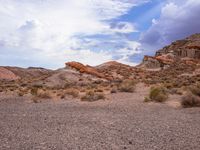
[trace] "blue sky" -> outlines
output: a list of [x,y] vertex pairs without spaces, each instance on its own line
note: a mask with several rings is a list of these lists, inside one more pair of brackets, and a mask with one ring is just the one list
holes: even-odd
[[195,33],[200,33],[200,0],[55,0],[0,0],[0,65],[7,66],[19,66],[23,67],[36,66],[44,67],[53,69],[63,67],[65,62],[72,61],[78,61],[85,64],[97,65],[107,61],[113,60],[132,65],[139,63],[145,54],[153,55],[155,51],[172,42],[172,41],[180,39]]

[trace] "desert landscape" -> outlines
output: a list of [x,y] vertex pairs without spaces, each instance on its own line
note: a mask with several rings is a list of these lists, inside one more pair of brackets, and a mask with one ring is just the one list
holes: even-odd
[[191,149],[197,150],[200,149],[200,46],[200,34],[194,34],[186,38],[178,40],[160,50],[158,50],[154,56],[144,56],[143,60],[138,66],[131,66],[114,61],[106,62],[97,66],[91,66],[76,62],[66,62],[65,67],[55,70],[34,67],[24,68],[5,66],[0,67],[0,150],[14,149],[17,150],[40,149],[53,149],[57,150],[68,149],[86,149],[84,150],[109,149],[118,150],[125,149],[144,149],[148,150],[153,149],[172,149],[176,150]]

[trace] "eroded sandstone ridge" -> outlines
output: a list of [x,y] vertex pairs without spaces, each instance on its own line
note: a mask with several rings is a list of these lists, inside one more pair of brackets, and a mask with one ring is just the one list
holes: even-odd
[[73,62],[75,61],[71,62],[67,62],[66,65],[67,66],[72,68],[75,69],[81,73],[84,73],[96,76],[100,78],[105,78],[107,77],[103,74],[97,71],[95,68],[88,65],[84,65],[78,62]]

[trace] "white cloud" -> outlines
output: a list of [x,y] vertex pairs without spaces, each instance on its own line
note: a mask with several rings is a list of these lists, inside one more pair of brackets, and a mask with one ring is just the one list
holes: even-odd
[[131,61],[130,57],[134,56],[136,54],[140,54],[141,52],[139,48],[141,47],[141,44],[137,42],[131,41],[126,41],[126,47],[118,50],[114,53],[118,56],[121,56],[120,59],[118,59],[119,62],[135,66],[137,63]]
[[[39,1],[31,0],[0,0],[0,22],[1,20],[0,29],[0,57],[4,57],[8,56],[8,52],[4,52],[9,49],[9,57],[16,55],[25,54],[20,57],[27,57],[36,61],[38,55],[43,55],[43,59],[47,58],[51,61],[52,60],[60,62],[60,60],[64,61],[73,60],[91,64],[105,61],[112,58],[112,55],[104,51],[98,52],[93,51],[89,48],[81,45],[89,44],[79,38],[81,37],[95,35],[113,35],[119,33],[125,34],[128,33],[136,32],[134,25],[128,22],[122,22],[116,23],[114,28],[110,23],[110,20],[118,17],[127,13],[133,6],[141,4],[141,2],[146,2],[145,0],[141,1],[137,0],[74,0],[37,0]],[[96,43],[95,39],[90,39],[90,43]],[[35,54],[35,58],[31,56]],[[11,61],[8,57],[8,61]],[[43,62],[48,62],[48,60]]]
[[114,33],[130,33],[137,32],[137,31],[134,26],[134,25],[128,22],[119,22],[111,24],[111,28],[110,26],[109,31],[113,32]]

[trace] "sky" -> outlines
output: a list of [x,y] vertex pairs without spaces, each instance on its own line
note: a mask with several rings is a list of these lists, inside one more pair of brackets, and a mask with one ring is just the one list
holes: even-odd
[[64,67],[65,62],[76,61],[94,66],[112,60],[131,65],[135,65],[142,61],[143,55],[154,55],[155,51],[167,45],[176,40],[184,38],[195,33],[200,33],[200,0],[0,0],[0,66],[38,67],[42,67],[54,69]]

